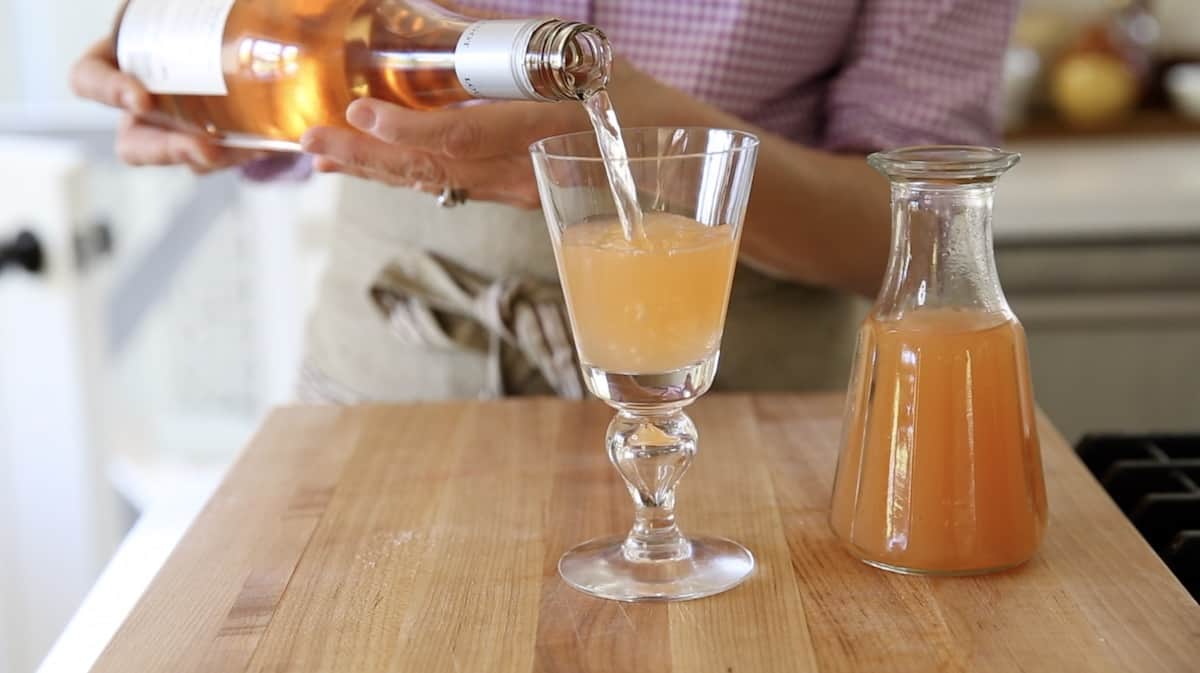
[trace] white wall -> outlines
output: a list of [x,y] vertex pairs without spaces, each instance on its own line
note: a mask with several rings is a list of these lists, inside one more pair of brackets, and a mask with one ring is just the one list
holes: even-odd
[[67,85],[67,75],[71,64],[86,47],[110,31],[120,0],[0,0],[0,63],[6,64],[0,67],[0,103],[19,101],[24,103],[76,105]]
[[10,46],[14,42],[15,24],[9,4],[11,0],[1,0],[0,5],[0,45],[0,105],[16,99],[19,82],[18,68]]

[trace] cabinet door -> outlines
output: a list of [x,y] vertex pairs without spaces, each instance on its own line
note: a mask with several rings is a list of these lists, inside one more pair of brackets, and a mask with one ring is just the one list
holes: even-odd
[[1170,240],[1074,241],[1002,246],[998,252],[998,263],[1006,293],[1027,331],[1037,400],[1071,442],[1086,432],[1182,432],[1200,429],[1200,261],[1200,230],[1194,235],[1179,234]]
[[104,434],[103,398],[93,394],[102,381],[102,274],[83,271],[77,265],[75,234],[90,219],[82,185],[84,161],[70,144],[0,137],[0,245],[11,243],[18,231],[25,230],[36,239],[44,255],[44,269],[34,274],[10,263],[0,274],[0,569],[0,608],[7,662],[0,660],[0,670],[31,671],[88,590],[116,543],[115,497],[103,476],[103,455],[98,441]]

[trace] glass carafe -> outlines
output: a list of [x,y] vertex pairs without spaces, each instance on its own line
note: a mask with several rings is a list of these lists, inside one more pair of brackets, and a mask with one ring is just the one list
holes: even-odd
[[1043,536],[1047,510],[1025,335],[1002,293],[993,258],[991,220],[996,179],[1019,161],[1019,155],[995,149],[972,147],[913,147],[872,155],[868,162],[891,180],[893,229],[891,254],[882,290],[859,335],[845,413],[842,443],[831,508],[831,528],[852,554],[870,565],[896,572],[938,575],[981,574],[1022,564],[1034,554]]

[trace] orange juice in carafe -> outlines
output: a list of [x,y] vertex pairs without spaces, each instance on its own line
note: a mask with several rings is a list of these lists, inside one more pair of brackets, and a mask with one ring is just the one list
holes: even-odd
[[841,449],[831,506],[831,528],[851,553],[868,564],[892,571],[921,574],[975,574],[1011,568],[1033,557],[1040,543],[1048,516],[1025,334],[1005,300],[994,265],[991,232],[991,212],[995,179],[1017,162],[1017,155],[985,147],[916,147],[872,155],[869,162],[892,180],[893,247],[882,291],[861,329],[847,400]]
[[932,308],[895,321],[867,320],[861,331],[842,454],[832,510],[833,527],[856,555],[880,565],[931,572],[983,571],[1014,566],[1034,555],[1047,519],[1037,433],[1022,327],[1010,316]]

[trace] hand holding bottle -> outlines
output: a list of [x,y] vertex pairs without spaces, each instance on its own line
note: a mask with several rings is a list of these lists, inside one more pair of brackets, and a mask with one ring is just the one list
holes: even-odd
[[329,127],[313,129],[301,140],[304,150],[317,156],[313,164],[317,171],[343,173],[396,186],[409,187],[436,194],[448,186],[466,191],[472,200],[489,200],[531,209],[540,205],[527,147],[539,137],[586,128],[578,104],[556,105],[518,102],[480,105],[452,111],[417,112],[371,98],[354,102],[347,111],[347,119],[358,131]]
[[[539,199],[528,149],[532,142],[548,136],[592,129],[581,105],[573,101],[557,103],[501,102],[430,111],[414,111],[376,99],[360,99],[349,106],[346,119],[356,130],[331,127],[312,128],[302,139],[303,150],[316,156],[314,167],[319,171],[344,173],[397,186],[416,188],[436,195],[446,187],[465,190],[471,199],[493,201],[530,209],[538,207]],[[617,59],[608,88],[620,108],[622,121],[632,126],[654,123],[661,116],[648,110],[651,101],[666,99],[666,87]]]
[[108,38],[94,45],[73,66],[70,79],[71,86],[76,95],[122,110],[126,113],[117,131],[115,152],[122,161],[132,165],[188,165],[195,173],[205,173],[241,164],[258,157],[261,153],[221,147],[198,135],[165,129],[147,122],[144,116],[152,110],[151,96],[136,78],[120,71],[112,58],[113,42]]

